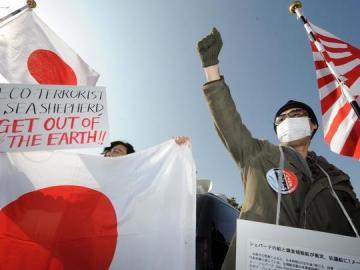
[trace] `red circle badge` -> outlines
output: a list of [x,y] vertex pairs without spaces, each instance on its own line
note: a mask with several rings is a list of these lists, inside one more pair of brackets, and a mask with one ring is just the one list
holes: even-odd
[[267,172],[266,176],[268,183],[274,191],[279,192],[283,194],[288,194],[293,192],[297,189],[298,185],[298,179],[296,175],[291,171],[287,169],[284,169],[282,174],[282,178],[280,182],[280,191],[279,189],[279,185],[278,180],[281,174],[280,169],[276,168],[273,168]]

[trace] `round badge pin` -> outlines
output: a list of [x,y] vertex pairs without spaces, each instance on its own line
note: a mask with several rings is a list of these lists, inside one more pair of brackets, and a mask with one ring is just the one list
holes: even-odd
[[[283,176],[280,182],[280,193],[283,194],[289,194],[293,192],[297,189],[298,184],[298,180],[296,175],[291,171],[284,168],[283,172]],[[275,192],[279,192],[278,177],[280,177],[280,169],[276,168],[273,168],[267,172],[266,177],[267,181],[270,186]]]

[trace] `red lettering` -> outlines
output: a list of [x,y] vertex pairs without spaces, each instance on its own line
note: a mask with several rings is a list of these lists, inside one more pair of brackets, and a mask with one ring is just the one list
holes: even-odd
[[0,119],[0,127],[4,127],[2,128],[4,129],[0,130],[0,133],[8,133],[8,132],[10,125],[6,123],[8,123],[11,122],[7,119]]
[[19,127],[23,127],[25,125],[19,124],[20,121],[20,123],[23,121],[16,119],[13,121],[12,132],[13,133],[17,133],[23,131],[21,130],[22,129],[18,130]]
[[29,122],[28,132],[32,132],[33,130],[33,128],[35,120],[39,120],[39,118],[31,118],[26,120],[30,121]]
[[70,124],[70,129],[73,129],[75,125],[76,119],[79,119],[81,117],[69,117],[70,121],[71,121]]
[[60,139],[57,137],[62,134],[60,133],[51,133],[48,135],[47,144],[48,145],[56,145],[56,142],[53,141]]
[[32,136],[31,146],[37,146],[41,145],[42,135],[40,134],[36,134]]
[[87,137],[87,143],[94,142],[95,144],[97,137],[97,131],[91,132],[89,130]]
[[97,124],[101,122],[97,121],[101,118],[99,117],[95,116],[97,117],[92,117],[91,126],[91,130],[93,130],[96,123]]
[[50,133],[48,136],[47,145],[64,145],[79,144],[85,144],[92,143],[97,141],[98,133],[98,131],[92,131],[80,132],[70,131],[72,132],[56,133]]
[[10,139],[10,143],[9,147],[12,148],[17,148],[33,146],[37,146],[41,144],[41,134],[37,134],[33,135],[12,135],[7,137]]
[[[79,134],[79,132],[71,132],[70,135],[70,143],[73,144],[74,142],[78,144],[79,144],[79,140],[78,142],[77,138]],[[84,138],[81,138],[81,142],[83,139]]]
[[82,126],[85,128],[89,127],[91,124],[91,122],[89,118],[84,118],[82,121]]
[[44,122],[44,128],[47,132],[48,131],[52,130],[55,126],[55,119],[52,117],[47,118]]
[[12,148],[13,148],[13,147],[15,143],[16,137],[22,137],[22,135],[16,135],[14,136],[8,136],[9,139],[10,137],[10,143],[9,147]]
[[75,127],[76,121],[76,120],[80,118],[76,116],[73,116],[69,117],[61,117],[55,118],[51,117],[47,118],[44,122],[44,126],[45,130],[49,131],[54,129],[61,130],[68,128],[68,129],[72,129]]
[[39,118],[29,118],[27,119],[16,119],[11,122],[10,120],[6,119],[4,119],[0,120],[0,129],[1,127],[0,133],[15,133],[28,132],[32,132],[33,130],[35,121],[39,120]]

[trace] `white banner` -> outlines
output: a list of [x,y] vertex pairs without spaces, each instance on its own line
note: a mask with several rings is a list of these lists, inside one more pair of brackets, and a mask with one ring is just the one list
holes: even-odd
[[112,158],[56,152],[0,153],[0,261],[1,269],[21,270],[26,269],[46,270],[50,269],[123,270],[170,270],[188,270],[195,269],[195,200],[196,193],[195,180],[195,169],[190,147],[184,145],[180,146],[172,140],[158,146],[136,153],[122,157]]
[[49,150],[69,148],[92,147],[98,147],[109,142],[106,96],[104,87],[84,86],[48,85],[0,84],[0,152],[44,150]]
[[237,226],[236,270],[301,270],[305,269],[312,270],[356,270],[360,269],[360,240],[356,238],[320,232],[270,224],[249,221],[238,219]]

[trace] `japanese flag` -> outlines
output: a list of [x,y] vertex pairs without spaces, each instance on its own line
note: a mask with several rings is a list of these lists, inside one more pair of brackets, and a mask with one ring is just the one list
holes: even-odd
[[186,146],[179,146],[172,140],[138,153],[116,158],[111,158],[56,152],[0,153],[0,268],[15,270],[31,269],[42,270],[103,270],[107,269],[120,270],[150,269],[165,270],[174,270],[195,269],[195,169],[190,148]]
[[31,10],[26,10],[21,14],[9,20],[4,23],[0,24],[0,73],[11,83],[46,84],[83,85],[95,85],[100,75],[91,68],[66,44]]

